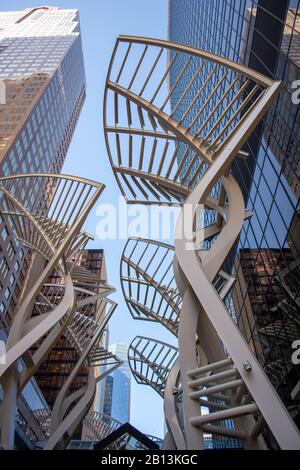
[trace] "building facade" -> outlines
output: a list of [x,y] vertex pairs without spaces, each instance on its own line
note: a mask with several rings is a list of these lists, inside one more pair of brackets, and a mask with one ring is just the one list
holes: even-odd
[[[0,13],[0,80],[1,84],[0,117],[0,173],[3,177],[18,173],[45,172],[60,172],[85,98],[85,79],[78,10],[64,10],[52,7],[37,7],[21,11]],[[9,328],[31,260],[10,233],[10,227],[6,227],[1,217],[0,250],[0,308],[1,326],[5,331]],[[38,195],[32,191],[31,196],[33,205],[38,199]]]
[[[299,107],[293,96],[296,85],[294,81],[300,78],[299,61],[300,48],[299,41],[299,28],[300,10],[298,2],[285,0],[274,2],[267,0],[230,0],[226,2],[219,0],[169,0],[169,40],[191,45],[245,64],[270,77],[283,82],[283,88],[278,100],[244,146],[247,157],[236,159],[232,171],[243,192],[247,208],[254,214],[244,224],[239,243],[231,257],[228,269],[235,274],[236,281],[232,297],[228,301],[232,314],[249,345],[256,354],[294,419],[300,426],[300,397],[294,393],[300,378],[299,366],[292,363],[292,342],[300,338],[299,319],[300,310],[299,295],[300,282],[299,269],[299,203]],[[183,117],[186,108],[184,99],[178,104],[175,92],[171,107],[177,118]],[[174,84],[180,73],[180,64],[175,62],[170,73],[170,85]],[[186,69],[178,86],[188,83],[193,71],[193,63]],[[217,98],[222,95],[222,83],[218,88],[216,81],[207,92],[215,91]],[[190,96],[194,97],[199,89],[196,79],[189,89]],[[200,127],[205,119],[205,113],[200,114],[192,125]],[[202,107],[200,101],[195,113]],[[208,212],[205,217],[211,222]]]
[[114,372],[106,377],[105,382],[104,395],[103,400],[100,401],[100,407],[99,411],[116,419],[122,423],[130,422],[130,410],[131,388],[131,373],[127,358],[128,344],[116,343],[109,346],[108,350],[123,360],[123,364]]

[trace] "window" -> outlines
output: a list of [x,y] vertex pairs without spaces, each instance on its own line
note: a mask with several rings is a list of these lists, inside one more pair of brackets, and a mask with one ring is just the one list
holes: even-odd
[[11,240],[8,245],[8,247],[7,251],[9,259],[12,260],[15,254],[15,250],[14,249]]
[[5,278],[8,272],[9,268],[7,263],[5,259],[6,258],[2,258],[0,262],[0,271],[3,277],[4,278]]
[[15,278],[14,274],[11,274],[10,279],[10,284],[13,286],[15,282],[16,279]]
[[7,162],[6,161],[3,165],[3,172],[4,176],[9,176],[10,172],[9,167]]
[[9,299],[11,292],[9,288],[7,287],[5,291],[5,294],[4,294],[7,301]]
[[7,241],[6,240],[8,236],[8,231],[6,227],[3,227],[2,232],[1,230],[1,234],[3,241]]

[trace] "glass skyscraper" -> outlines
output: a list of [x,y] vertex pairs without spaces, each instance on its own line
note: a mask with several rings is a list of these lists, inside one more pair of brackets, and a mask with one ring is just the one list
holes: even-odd
[[122,423],[130,422],[130,408],[131,376],[130,368],[127,360],[128,344],[117,343],[109,346],[109,351],[110,351],[124,361],[122,365],[114,372],[106,377],[105,381],[104,398],[102,402],[100,411],[116,419]]
[[[78,10],[65,10],[53,7],[39,7],[13,12],[0,12],[0,78],[4,95],[1,100],[0,109],[0,175],[5,176],[20,173],[45,172],[60,172],[85,98],[85,79]],[[1,217],[0,244],[0,312],[1,326],[5,331],[9,328],[31,260],[20,246],[18,241],[10,235],[10,227],[5,225]],[[33,205],[38,198],[33,190],[31,196]]]
[[[299,214],[300,138],[299,105],[293,103],[292,95],[295,90],[294,80],[300,79],[300,8],[299,1],[241,0],[169,0],[169,40],[191,45],[243,63],[272,78],[283,82],[283,90],[268,114],[249,139],[243,149],[249,155],[245,158],[237,158],[232,170],[242,189],[247,207],[254,215],[244,223],[239,243],[233,253],[227,267],[235,276],[236,282],[229,304],[233,316],[249,345],[256,354],[273,384],[276,388],[296,422],[300,426],[299,366],[292,364],[292,342],[300,337],[300,273]],[[187,99],[177,103],[175,92],[171,107],[179,118],[185,115]],[[178,86],[186,86],[193,74],[193,62],[183,74]],[[180,64],[176,61],[170,72],[170,84],[174,84],[181,70]],[[198,88],[196,79],[189,89],[190,98],[196,96]],[[200,126],[206,116],[202,114],[194,124]],[[216,91],[216,99],[222,95],[222,84]],[[216,82],[211,84],[210,92],[216,86]]]

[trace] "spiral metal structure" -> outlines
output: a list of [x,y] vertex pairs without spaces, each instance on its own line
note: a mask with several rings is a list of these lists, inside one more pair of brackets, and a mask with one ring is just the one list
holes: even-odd
[[132,317],[136,319],[159,322],[163,325],[173,334],[177,336],[178,330],[180,309],[182,300],[176,284],[173,272],[173,267],[174,247],[165,243],[135,237],[131,237],[127,242],[122,254],[120,270],[121,285],[125,299]]
[[165,384],[171,369],[178,355],[178,349],[161,341],[146,337],[137,336],[129,346],[128,355],[129,364],[132,372],[137,382],[141,384],[150,385],[160,396],[164,397]]
[[[99,183],[74,176],[48,174],[26,174],[0,178],[1,206],[1,213],[12,229],[16,237],[24,246],[32,251],[41,268],[38,274],[33,273],[28,279],[23,290],[9,333],[6,346],[6,362],[0,365],[0,379],[3,389],[3,398],[1,406],[1,443],[4,448],[14,448],[14,423],[17,405],[17,397],[45,359],[62,334],[68,335],[80,350],[80,364],[87,360],[91,366],[112,360],[119,365],[118,359],[101,350],[98,344],[103,328],[116,306],[105,297],[113,291],[110,287],[102,284],[97,276],[81,267],[75,265],[78,257],[91,236],[81,231],[82,226],[105,186]],[[62,428],[65,434],[64,440],[79,423],[91,404],[95,382],[101,378],[94,377],[92,368],[89,372],[89,384],[86,390],[77,393],[76,397],[66,395],[72,378],[70,376],[57,398],[57,404],[51,418],[50,448],[61,441]],[[78,336],[76,328],[80,323],[82,308],[96,302],[98,312],[94,322],[85,315],[91,330],[84,329],[86,337]],[[60,284],[47,284],[47,280],[55,270],[60,278]],[[111,303],[108,310],[98,303],[104,300]],[[70,405],[73,407],[66,423],[65,416]],[[74,377],[79,370],[77,365],[70,375]],[[75,397],[78,401],[74,405]]]
[[[52,410],[51,417],[50,436],[45,445],[45,450],[66,448],[78,426],[82,421],[92,406],[96,393],[97,383],[122,364],[122,360],[102,346],[102,337],[108,322],[116,307],[116,303],[107,298],[108,294],[115,290],[104,286],[97,293],[84,289],[85,297],[78,302],[76,311],[66,331],[65,336],[78,353],[79,359],[58,394]],[[81,370],[85,366],[88,370],[88,383],[72,392],[71,388]],[[90,307],[96,302],[96,313],[90,316]],[[88,307],[86,313],[83,307]]]
[[[200,449],[204,447],[203,433],[230,438],[238,438],[247,449],[267,447],[262,433],[266,424],[282,449],[300,449],[300,438],[298,430],[289,414],[229,313],[225,301],[234,283],[234,277],[226,271],[225,264],[239,236],[243,223],[252,214],[246,210],[241,189],[231,173],[231,166],[235,158],[248,158],[242,147],[279,94],[282,85],[247,67],[211,53],[183,45],[155,39],[127,36],[120,36],[117,40],[108,71],[104,100],[104,128],[108,154],[119,188],[128,203],[180,205],[181,209],[175,229],[175,253],[173,267],[181,305],[177,312],[176,326],[169,324],[169,329],[176,334],[178,328],[179,354],[178,371],[182,388],[182,418],[180,440],[171,425],[169,429],[172,435],[168,445],[189,449]],[[133,260],[134,254],[125,253],[122,260],[129,271],[121,271],[126,301],[132,314],[139,318],[155,319],[166,325],[155,301],[149,311],[138,292],[141,286],[149,292],[151,288],[166,298],[167,291],[162,288],[141,258],[142,267]],[[170,72],[175,66],[178,73],[175,81],[171,83]],[[201,412],[203,406],[209,411],[205,414]],[[228,420],[232,420],[233,425],[227,426]],[[136,289],[130,292],[132,284]]]
[[[121,258],[120,271],[121,283],[124,296],[130,312],[134,319],[160,323],[164,327],[176,337],[178,336],[179,317],[182,299],[175,281],[173,270],[174,247],[168,244],[143,238],[131,237],[126,244]],[[181,386],[179,377],[178,360],[178,350],[174,346],[152,338],[137,336],[130,345],[128,351],[128,361],[133,375],[137,383],[151,386],[164,400],[166,426],[173,428],[172,435],[176,435],[179,448],[184,448],[179,415],[179,409],[181,405],[178,400]],[[176,448],[172,437],[172,447]]]

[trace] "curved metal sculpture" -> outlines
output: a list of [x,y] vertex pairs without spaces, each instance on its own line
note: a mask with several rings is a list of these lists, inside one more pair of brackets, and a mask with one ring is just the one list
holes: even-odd
[[128,350],[128,360],[131,371],[138,384],[150,385],[162,398],[164,396],[165,384],[171,369],[177,358],[178,353],[178,349],[170,344],[147,337],[137,336],[131,343]]
[[[115,309],[117,304],[106,298],[107,294],[115,290],[113,289],[106,289],[102,292],[95,293],[86,291],[85,299],[81,299],[77,304],[80,311],[75,313],[66,331],[65,336],[73,346],[78,353],[79,359],[77,363],[71,372],[60,391],[56,399],[52,410],[51,421],[50,436],[44,448],[46,450],[66,448],[74,433],[78,426],[82,421],[92,405],[95,397],[97,383],[123,363],[120,359],[102,346],[102,336],[109,320]],[[78,374],[85,365],[88,369],[88,383],[75,391],[71,392],[71,388]],[[91,317],[90,310],[90,306],[96,302],[96,314]],[[87,312],[82,311],[84,306],[88,307]],[[98,375],[100,371],[104,371]]]
[[164,447],[175,449],[185,449],[185,443],[182,431],[181,400],[181,387],[179,369],[178,349],[170,344],[147,337],[136,336],[130,345],[128,351],[128,360],[131,371],[137,383],[151,386],[164,400],[164,407],[165,419],[168,430],[168,435],[165,441]]
[[[11,326],[6,346],[6,363],[0,365],[0,378],[3,389],[3,399],[1,409],[1,444],[6,448],[13,448],[14,436],[14,419],[16,411],[16,400],[19,393],[38,368],[58,339],[64,332],[71,320],[76,306],[72,273],[75,253],[84,247],[90,236],[80,231],[91,209],[105,187],[101,184],[81,178],[64,175],[46,174],[25,174],[0,178],[1,204],[2,215],[10,224],[17,238],[27,247],[40,257],[44,266],[38,278],[33,280],[33,286],[25,286],[15,317]],[[51,295],[45,297],[45,282],[55,269],[61,278],[61,285],[53,286]],[[22,358],[25,367],[20,371],[17,366],[17,361]],[[37,346],[33,352],[33,346]]]
[[98,440],[98,441],[103,439],[114,431],[123,424],[111,416],[102,413],[91,411],[85,418],[84,422],[88,428],[91,434],[87,436],[87,439],[94,440]]
[[[120,36],[117,41],[109,68],[104,99],[104,126],[107,148],[114,173],[121,191],[129,203],[142,202],[146,204],[184,204],[176,224],[174,269],[177,285],[183,300],[180,313],[179,333],[180,371],[183,394],[184,439],[187,450],[203,448],[203,432],[242,439],[246,448],[265,448],[265,443],[261,433],[266,422],[282,449],[300,448],[300,435],[293,421],[228,312],[224,302],[235,280],[224,269],[224,264],[240,233],[244,220],[251,215],[245,210],[242,192],[229,170],[235,158],[248,156],[241,148],[278,95],[281,84],[237,63],[204,51],[187,46],[154,39]],[[199,366],[197,362],[196,343],[198,339],[208,364]],[[177,80],[170,84],[169,75],[172,67],[178,67]],[[236,427],[230,429],[223,423],[232,418]],[[207,224],[204,209],[210,211],[212,223]],[[209,413],[201,415],[201,406],[209,405]],[[161,66],[164,56],[167,61],[167,70],[163,70]],[[186,69],[190,72],[188,81],[185,74]]]
[[168,244],[146,239],[131,237],[126,244],[121,258],[120,273],[121,283],[124,296],[131,314],[134,319],[153,321],[159,322],[163,325],[172,333],[177,336],[180,310],[182,299],[176,285],[172,267],[174,254],[174,247]]
[[[178,333],[179,317],[182,300],[174,278],[173,269],[174,247],[168,244],[152,240],[132,237],[126,243],[121,259],[120,272],[122,290],[130,312],[134,319],[153,321],[160,323],[177,337]],[[159,344],[164,351],[169,351],[166,357],[171,355],[171,351],[176,350],[170,345],[148,338],[136,337],[128,349],[128,359],[133,375],[138,383],[148,384],[164,398],[165,418],[169,433],[171,442],[176,441],[179,449],[184,448],[178,410],[181,405],[178,402],[178,393],[173,393],[175,389],[179,389],[178,361],[174,362],[174,356],[165,371],[158,378],[157,359],[152,361]],[[154,374],[152,378],[156,376],[156,382],[148,378],[151,369]],[[148,343],[153,345],[153,352],[149,351]],[[149,357],[146,353],[151,353]]]

